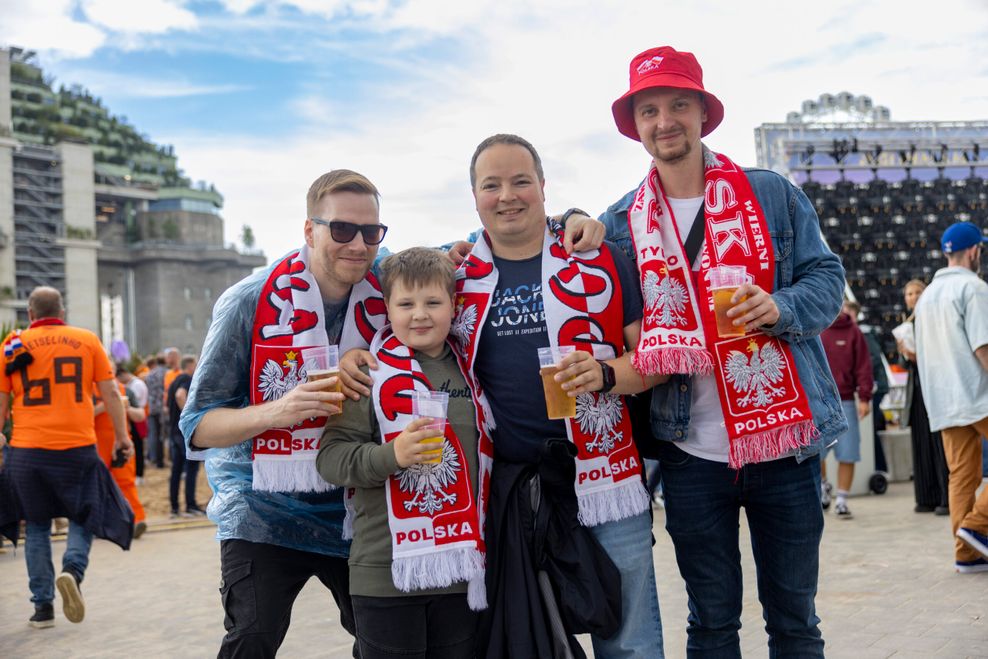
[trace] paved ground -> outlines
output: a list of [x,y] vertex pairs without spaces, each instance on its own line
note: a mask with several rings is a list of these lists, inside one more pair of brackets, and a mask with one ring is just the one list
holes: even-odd
[[[953,571],[948,518],[912,513],[911,484],[893,484],[887,494],[852,499],[853,521],[828,519],[823,543],[820,590],[817,602],[829,657],[862,659],[892,657],[988,657],[988,573],[960,576]],[[31,611],[22,551],[0,554],[0,657],[214,657],[223,631],[218,588],[218,550],[211,527],[170,530],[155,526],[128,554],[105,542],[96,542],[84,588],[88,606],[86,620],[78,626],[67,622],[56,605],[56,627],[35,631],[26,624]],[[285,657],[346,657],[351,643],[339,626],[332,599],[316,580],[304,589],[295,607],[293,624],[280,654]],[[684,657],[686,608],[684,591],[660,510],[656,513],[656,563],[667,657]],[[745,607],[742,648],[746,657],[767,657],[766,639],[754,585],[754,571],[749,552],[745,547]],[[58,541],[53,550],[57,559],[65,545]]]

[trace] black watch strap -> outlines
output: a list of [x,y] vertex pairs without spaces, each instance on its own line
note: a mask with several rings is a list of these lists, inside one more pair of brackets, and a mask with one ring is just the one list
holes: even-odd
[[601,393],[608,393],[613,389],[616,383],[616,375],[614,369],[610,365],[603,361],[597,360],[601,367],[603,379],[603,384],[599,391]]
[[566,223],[571,216],[575,214],[591,217],[588,213],[578,208],[571,208],[564,212],[560,219],[560,223],[565,229]]

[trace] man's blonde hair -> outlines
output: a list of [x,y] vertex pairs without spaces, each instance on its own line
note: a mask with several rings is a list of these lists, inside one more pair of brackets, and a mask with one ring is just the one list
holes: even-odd
[[447,290],[451,297],[455,292],[455,267],[450,259],[443,253],[438,250],[422,247],[413,247],[387,257],[380,266],[380,281],[384,298],[388,300],[397,281],[411,288],[423,287],[432,284],[437,284]]
[[306,199],[307,206],[306,211],[308,217],[312,218],[316,206],[324,196],[339,192],[349,192],[372,195],[377,203],[380,204],[380,193],[371,181],[364,176],[351,170],[343,169],[337,169],[326,173],[315,180],[309,188]]

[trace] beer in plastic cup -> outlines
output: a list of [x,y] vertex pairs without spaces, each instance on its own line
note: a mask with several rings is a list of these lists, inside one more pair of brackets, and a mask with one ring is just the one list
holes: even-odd
[[[340,377],[338,345],[305,348],[301,351],[303,363],[306,369],[307,381],[311,382],[323,380],[327,380],[326,391],[342,393],[342,384]],[[336,381],[330,382],[329,379],[335,377]],[[342,400],[339,405],[342,407]]]
[[429,455],[429,459],[423,460],[423,464],[439,464],[442,458],[442,454],[445,437],[445,428],[449,394],[444,392],[422,391],[415,391],[412,398],[412,409],[414,418],[430,418],[432,422],[422,428],[431,431],[430,435],[421,441],[425,443],[434,443],[438,445],[436,449],[424,452],[424,455]]
[[540,373],[543,385],[548,419],[561,419],[574,417],[576,401],[574,397],[570,397],[562,387],[562,383],[555,381],[554,377],[560,370],[559,363],[565,356],[575,351],[575,346],[540,347],[538,351],[540,366]]
[[[747,283],[751,280],[743,266],[714,266],[707,271],[707,277],[714,302],[714,310],[717,326],[718,335],[723,338],[742,336],[746,334],[744,325],[735,326],[732,318],[727,317],[727,311],[736,305],[731,302],[732,297],[739,287]],[[737,302],[745,301],[746,296]]]

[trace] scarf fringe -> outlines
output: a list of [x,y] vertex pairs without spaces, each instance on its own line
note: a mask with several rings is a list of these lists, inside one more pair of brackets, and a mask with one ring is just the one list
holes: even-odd
[[802,421],[779,428],[742,436],[730,442],[729,457],[729,467],[736,470],[747,464],[757,463],[778,458],[787,453],[809,445],[819,432],[812,421]]
[[253,471],[252,490],[279,492],[327,492],[335,490],[338,486],[326,482],[318,472],[315,462],[315,453],[302,457],[287,459],[281,457],[277,458],[266,458],[262,455],[256,455],[252,463]]
[[449,549],[430,547],[428,552],[406,557],[393,558],[392,563],[392,577],[395,587],[404,592],[416,590],[446,588],[457,582],[471,582],[476,579],[483,581],[485,572],[483,555],[475,548],[464,547]]
[[632,363],[636,371],[644,375],[669,374],[710,375],[713,371],[713,360],[711,355],[708,351],[682,347],[636,351],[632,358]]
[[474,611],[478,611],[485,610],[488,606],[486,587],[485,576],[483,573],[472,578],[468,583],[467,599],[469,608]]
[[637,515],[647,510],[650,505],[650,498],[640,478],[629,478],[609,488],[586,493],[582,493],[577,489],[578,504],[579,508],[578,519],[583,526],[591,527],[612,521],[616,521]]

